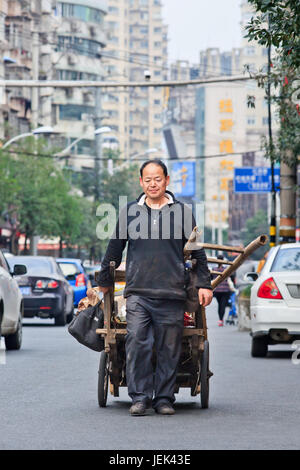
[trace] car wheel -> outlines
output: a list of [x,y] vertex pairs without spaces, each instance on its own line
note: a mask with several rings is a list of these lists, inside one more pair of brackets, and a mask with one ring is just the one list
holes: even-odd
[[22,340],[22,321],[21,317],[19,317],[17,329],[15,333],[5,336],[5,341],[6,349],[9,350],[18,350],[21,348]]
[[1,339],[1,328],[3,316],[3,304],[1,300],[0,305],[0,341]]
[[65,326],[67,322],[67,315],[64,307],[63,311],[57,316],[55,316],[55,326]]
[[266,356],[268,351],[268,347],[267,338],[264,336],[260,337],[256,337],[252,338],[252,344],[251,353],[252,357],[264,357]]

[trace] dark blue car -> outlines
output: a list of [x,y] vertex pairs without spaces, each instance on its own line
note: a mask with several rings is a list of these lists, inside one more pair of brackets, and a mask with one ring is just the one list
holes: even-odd
[[86,293],[88,284],[88,277],[85,271],[80,259],[72,258],[57,258],[56,260],[62,271],[64,275],[73,289],[74,293],[74,307],[78,306],[79,301],[83,298],[86,297]]

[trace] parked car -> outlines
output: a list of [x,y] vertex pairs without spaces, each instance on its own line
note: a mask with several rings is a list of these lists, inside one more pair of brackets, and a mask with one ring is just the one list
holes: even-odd
[[3,334],[5,341],[6,349],[9,350],[20,349],[22,341],[22,321],[24,309],[23,299],[16,280],[15,275],[26,274],[26,269],[25,265],[15,264],[12,274],[6,259],[0,249],[0,338]]
[[289,244],[283,244],[271,249],[269,253],[265,264],[260,274],[254,273],[248,273],[247,277],[254,282],[251,289],[250,305],[252,346],[251,353],[253,357],[262,357],[266,356],[268,349],[268,345],[271,345],[283,343],[288,344],[300,338],[300,243],[293,243]]
[[97,282],[95,280],[95,272],[100,271],[101,269],[101,265],[85,265],[84,268],[92,287],[94,287],[98,286]]
[[71,285],[74,292],[74,306],[77,307],[79,302],[82,298],[86,297],[86,293],[88,286],[88,277],[80,259],[66,258],[57,258],[56,260],[69,284]]
[[35,256],[15,256],[7,259],[12,270],[16,264],[22,264],[26,266],[28,274],[16,277],[21,292],[24,300],[24,317],[31,318],[36,316],[42,318],[54,318],[55,325],[62,326],[71,321],[74,313],[73,296],[73,291],[58,265],[53,257]]

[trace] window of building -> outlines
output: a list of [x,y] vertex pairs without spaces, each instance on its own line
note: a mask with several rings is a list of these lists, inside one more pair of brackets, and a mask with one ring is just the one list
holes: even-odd
[[82,120],[82,116],[85,114],[90,114],[91,116],[94,112],[94,107],[92,106],[78,105],[69,104],[67,105],[59,105],[59,118],[62,120]]
[[58,36],[58,45],[57,47],[58,51],[68,51],[77,53],[81,55],[92,57],[100,58],[100,54],[102,49],[101,44],[98,42],[93,40],[75,37],[65,36]]
[[102,24],[104,19],[104,13],[100,10],[93,8],[87,6],[74,4],[64,3],[59,3],[57,8],[58,10],[58,14],[64,17],[72,17],[77,18],[83,21],[90,22],[99,23],[97,24]]
[[251,46],[248,46],[247,48],[246,46],[244,51],[246,56],[251,56],[255,55],[255,47]]
[[256,120],[255,116],[248,116],[247,119],[247,125],[255,125],[256,121]]
[[107,111],[106,111],[109,117],[114,118],[118,117],[118,111],[114,110],[109,110]]
[[264,125],[268,125],[268,117],[263,117],[262,120],[262,124]]
[[96,74],[87,73],[83,72],[68,70],[58,70],[57,73],[57,78],[60,80],[82,80],[95,81],[100,80],[100,77]]
[[119,28],[119,23],[115,21],[109,21],[107,22],[108,28],[109,30],[113,31],[117,31]]
[[158,99],[155,99],[154,102],[155,105],[160,105],[161,103],[162,102]]
[[[110,43],[115,44],[119,44],[119,38],[116,36],[110,36],[109,41]],[[111,56],[111,51],[110,54]]]
[[119,102],[119,97],[115,95],[111,94],[105,94],[103,97],[104,101],[107,102],[117,102],[115,103]]
[[154,43],[154,47],[160,48],[161,46],[161,42],[159,41],[155,41]]
[[154,75],[156,76],[160,76],[161,72],[156,70],[155,72],[154,70]]
[[140,29],[140,33],[143,34],[148,34],[149,30],[150,29],[146,26],[142,26]]
[[142,42],[141,40],[140,47],[144,48],[148,48],[148,40],[143,40]]
[[161,29],[162,31],[161,27],[155,27],[154,29],[154,33],[161,33]]
[[119,8],[114,6],[109,6],[108,8],[108,12],[113,15],[115,15],[119,14]]

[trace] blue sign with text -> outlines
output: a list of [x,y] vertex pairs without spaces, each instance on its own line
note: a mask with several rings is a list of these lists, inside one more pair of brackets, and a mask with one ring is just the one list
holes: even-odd
[[[234,168],[234,193],[267,193],[271,191],[272,187],[271,168],[267,167],[246,167],[242,168]],[[280,178],[280,168],[275,166],[274,171],[275,190],[279,192]]]
[[195,195],[195,162],[178,161],[172,163],[172,168],[171,181],[174,194],[176,197],[181,196],[186,197],[190,197]]

